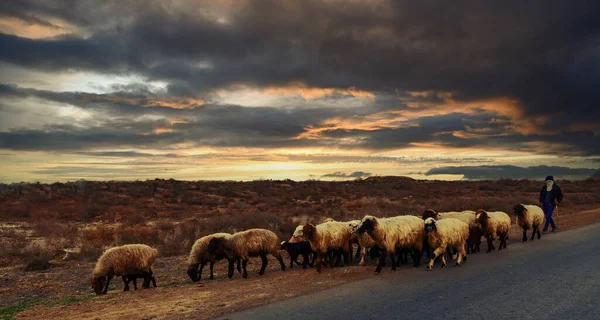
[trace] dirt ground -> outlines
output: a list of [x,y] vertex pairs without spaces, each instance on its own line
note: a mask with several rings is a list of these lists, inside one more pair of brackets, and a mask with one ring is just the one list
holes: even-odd
[[[318,275],[314,269],[303,270],[297,267],[282,273],[276,260],[271,257],[266,274],[261,277],[257,275],[260,259],[253,260],[248,264],[249,279],[244,279],[236,272],[232,281],[226,278],[225,263],[221,262],[216,267],[216,281],[203,280],[198,283],[191,283],[185,273],[185,256],[162,259],[155,264],[155,274],[159,287],[129,292],[122,292],[123,283],[118,279],[113,280],[114,288],[105,296],[96,297],[89,286],[89,275],[94,263],[70,263],[38,273],[25,273],[21,271],[6,269],[0,270],[3,275],[0,293],[4,305],[11,305],[10,300],[21,301],[24,295],[36,302],[23,306],[24,310],[13,315],[18,319],[120,319],[124,318],[147,319],[207,319],[221,315],[329,288],[349,282],[373,277],[374,266],[372,260],[365,268],[354,264],[348,267],[326,268]],[[561,231],[600,222],[600,208],[575,213],[559,214],[557,220],[559,231],[555,236],[559,236]],[[509,241],[509,245],[519,245],[521,231],[514,225]],[[472,259],[485,259],[485,254],[478,253]],[[390,272],[388,266],[378,277],[384,276]],[[44,300],[45,297],[52,297],[51,301]],[[207,269],[202,276],[207,276]]]

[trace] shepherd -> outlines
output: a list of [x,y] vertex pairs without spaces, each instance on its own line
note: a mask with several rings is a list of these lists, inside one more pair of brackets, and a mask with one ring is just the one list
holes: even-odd
[[552,227],[552,232],[555,232],[557,228],[552,216],[556,208],[563,198],[563,194],[559,186],[555,182],[553,176],[547,176],[545,180],[545,184],[542,188],[540,192],[539,204],[542,208],[544,212],[545,218],[545,225],[543,229],[544,235],[547,231],[550,224]]

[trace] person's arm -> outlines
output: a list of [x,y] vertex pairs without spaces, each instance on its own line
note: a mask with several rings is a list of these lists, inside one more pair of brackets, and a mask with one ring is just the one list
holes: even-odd
[[562,202],[563,196],[563,194],[560,188],[561,187],[555,186],[557,187],[556,190],[556,197],[557,203],[556,203],[558,206],[558,203]]

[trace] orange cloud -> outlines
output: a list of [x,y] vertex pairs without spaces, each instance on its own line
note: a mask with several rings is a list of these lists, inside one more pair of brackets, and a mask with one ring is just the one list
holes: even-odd
[[47,21],[52,25],[45,25],[27,22],[13,17],[0,17],[0,32],[7,34],[11,34],[22,37],[33,39],[47,38],[70,33],[77,33],[75,27],[71,26],[64,22],[59,20],[53,19]]
[[337,93],[337,94],[350,95],[358,98],[369,99],[375,99],[375,95],[371,92],[362,90],[357,90],[356,88],[352,87],[346,89],[310,87],[302,82],[293,82],[286,86],[274,86],[268,87],[262,90],[263,95],[301,96],[306,100],[312,100]]
[[156,97],[134,98],[130,98],[106,95],[88,94],[80,99],[85,102],[100,102],[123,103],[145,107],[166,107],[176,109],[192,109],[204,105],[205,101],[203,99],[189,98],[184,98],[166,97],[162,98]]

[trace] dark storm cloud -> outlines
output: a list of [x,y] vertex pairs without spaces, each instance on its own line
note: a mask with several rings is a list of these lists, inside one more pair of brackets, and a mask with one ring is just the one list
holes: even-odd
[[500,165],[498,166],[475,166],[447,167],[433,168],[427,171],[424,175],[437,175],[441,174],[460,175],[464,175],[464,179],[483,180],[491,180],[504,178],[521,179],[531,179],[542,180],[548,175],[553,175],[555,179],[585,179],[591,177],[598,169],[576,168],[572,168],[557,166],[543,166],[521,167],[509,165]]
[[372,175],[372,173],[360,171],[356,171],[349,174],[341,172],[337,172],[323,175],[322,177],[345,178],[364,178],[368,177]]
[[[356,137],[358,142],[341,147],[395,148],[408,146],[412,142],[435,142],[457,147],[486,146],[532,151],[531,142],[566,144],[561,148],[550,148],[543,153],[600,155],[598,129],[592,126],[600,117],[600,96],[595,88],[600,81],[600,66],[597,62],[600,54],[600,2],[567,2],[554,0],[541,3],[537,1],[504,2],[440,1],[388,1],[343,2],[329,1],[262,1],[236,2],[228,9],[211,2],[180,3],[103,1],[14,1],[3,5],[0,14],[47,26],[52,25],[51,19],[61,19],[74,26],[73,34],[63,38],[34,40],[0,33],[0,60],[22,66],[49,71],[84,70],[115,74],[128,72],[167,82],[167,94],[192,97],[237,83],[260,87],[299,81],[318,87],[347,87],[384,92],[434,90],[455,92],[454,98],[461,101],[502,97],[518,99],[527,117],[547,115],[550,121],[539,126],[560,132],[552,135],[504,133],[500,135],[466,139],[443,132],[466,129],[475,119],[426,119],[417,127],[363,131],[334,131],[324,133],[330,138]],[[287,114],[269,109],[244,110],[231,108],[221,113],[214,110],[175,111],[169,108],[152,107],[143,109],[125,102],[77,102],[77,93],[34,93],[52,100],[131,115],[141,112],[171,116],[184,114],[192,118],[189,125],[177,125],[187,130],[184,140],[202,138],[207,145],[287,146],[322,145],[327,142],[289,139],[302,131],[305,125],[314,125],[341,110]],[[148,89],[141,88],[114,88],[123,97],[148,95]],[[396,108],[399,104],[393,99],[378,101],[381,108]],[[490,122],[485,125],[500,133],[505,129]],[[428,97],[430,103],[438,103],[439,98]],[[15,95],[34,94],[16,90]],[[92,34],[88,37],[78,36],[78,32]]]

